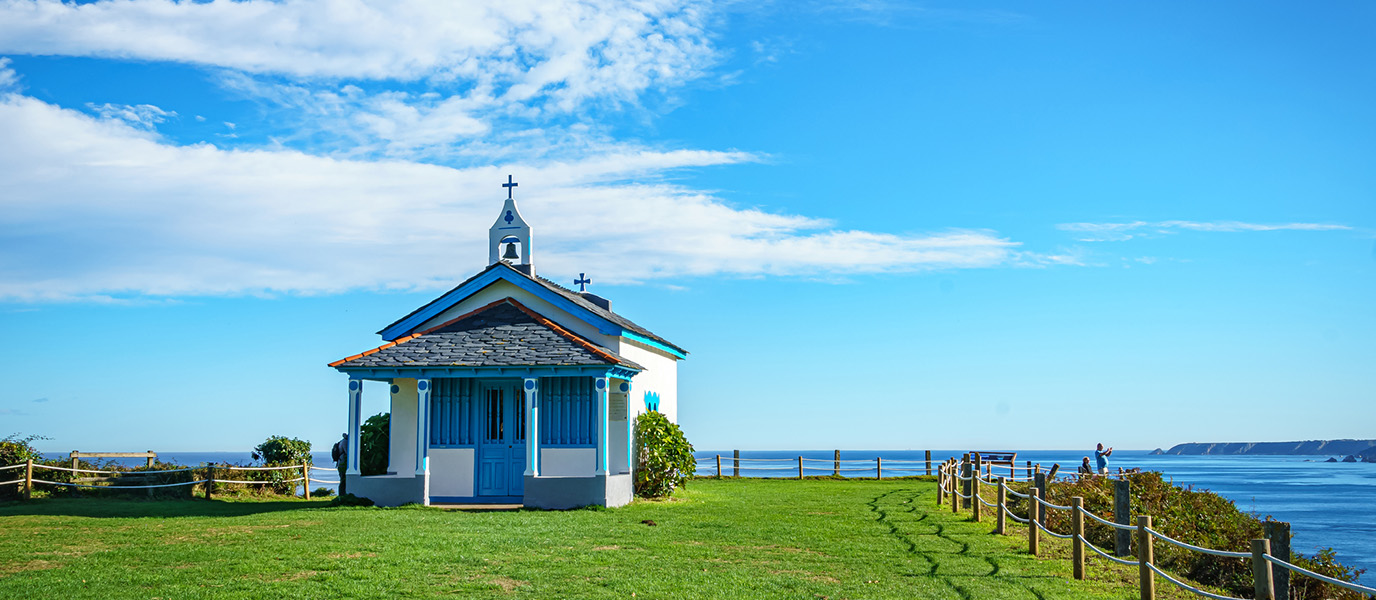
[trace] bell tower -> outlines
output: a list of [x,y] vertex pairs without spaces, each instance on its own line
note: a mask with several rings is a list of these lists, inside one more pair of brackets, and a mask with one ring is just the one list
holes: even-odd
[[514,200],[514,189],[518,185],[509,174],[507,183],[502,184],[508,191],[508,197],[505,201],[501,213],[489,232],[489,264],[494,264],[500,260],[513,264],[519,262],[518,269],[534,277],[534,269],[531,260],[531,229],[521,216]]

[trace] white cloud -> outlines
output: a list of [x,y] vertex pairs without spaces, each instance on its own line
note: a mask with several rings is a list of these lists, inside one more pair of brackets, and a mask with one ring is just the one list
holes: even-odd
[[1201,222],[1193,221],[1172,220],[1158,222],[1138,221],[1111,223],[1069,223],[1056,225],[1058,229],[1074,233],[1078,241],[1089,242],[1116,241],[1125,241],[1141,235],[1162,235],[1176,233],[1182,230],[1210,232],[1247,232],[1291,230],[1298,231],[1318,231],[1351,230],[1349,226],[1333,224],[1307,223],[1264,224],[1233,221]]
[[269,293],[331,293],[354,289],[428,289],[446,286],[485,265],[487,229],[499,210],[506,173],[518,176],[520,207],[535,227],[535,260],[543,274],[595,273],[601,282],[623,283],[702,275],[843,277],[852,274],[1058,262],[1017,251],[1018,244],[988,231],[951,231],[932,234],[897,234],[838,228],[820,219],[731,207],[714,196],[665,182],[661,175],[672,169],[737,163],[758,159],[747,152],[662,151],[611,144],[591,148],[578,159],[529,161],[459,169],[400,160],[364,161],[317,156],[289,150],[226,150],[209,145],[175,146],[118,119],[100,119],[17,94],[0,95],[0,127],[9,142],[0,146],[0,181],[7,182],[0,213],[0,298],[27,301]]
[[[0,53],[135,59],[196,64],[216,69],[224,86],[283,112],[253,126],[279,144],[342,156],[420,159],[476,164],[579,144],[584,134],[555,121],[598,122],[588,111],[641,107],[646,99],[704,75],[718,58],[706,28],[710,3],[703,0],[480,0],[457,2],[446,0],[334,0],[324,5],[306,0],[195,3],[160,0],[99,1],[80,5],[47,0],[0,0]],[[214,135],[222,141],[239,137],[231,133]]]
[[147,104],[133,105],[126,105],[105,103],[100,105],[88,103],[87,107],[104,119],[116,119],[138,128],[146,130],[153,130],[157,124],[164,122],[169,118],[175,118],[178,114],[174,111],[166,111],[156,106]]
[[219,2],[204,3],[163,0],[103,1],[79,5],[50,0],[0,0],[0,53],[106,57],[181,62],[297,78],[346,78],[406,81],[448,79],[471,83],[480,94],[520,101],[539,96],[565,111],[590,98],[632,99],[641,89],[696,78],[713,53],[704,30],[706,2],[658,0],[630,1],[495,0],[454,2],[447,0],[334,0],[324,5],[306,0]]
[[10,66],[12,62],[10,58],[0,57],[0,93],[8,91],[15,90],[19,87],[17,74]]

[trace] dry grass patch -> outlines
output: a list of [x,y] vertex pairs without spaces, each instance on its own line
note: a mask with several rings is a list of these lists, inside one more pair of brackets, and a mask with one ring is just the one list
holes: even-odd
[[529,582],[518,580],[503,576],[490,576],[484,582],[502,589],[505,593],[514,593],[517,588],[530,585]]
[[8,565],[0,565],[0,577],[11,575],[21,572],[46,570],[60,568],[62,563],[38,559],[34,559],[23,563]]
[[339,559],[353,559],[367,557],[376,557],[378,554],[371,552],[354,552],[350,553],[335,553],[326,555],[326,558]]

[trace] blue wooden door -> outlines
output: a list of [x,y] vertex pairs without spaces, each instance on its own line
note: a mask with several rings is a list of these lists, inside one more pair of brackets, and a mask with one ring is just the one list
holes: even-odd
[[477,487],[479,496],[521,496],[523,491],[525,460],[525,417],[523,400],[517,385],[486,385],[482,397],[483,417],[478,456]]

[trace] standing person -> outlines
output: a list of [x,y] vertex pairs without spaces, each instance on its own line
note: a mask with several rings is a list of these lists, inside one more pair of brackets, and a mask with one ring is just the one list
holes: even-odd
[[1108,474],[1108,458],[1113,452],[1112,446],[1106,449],[1102,443],[1098,443],[1095,453],[1096,466],[1099,473],[1104,474]]
[[331,455],[336,464],[339,477],[339,496],[342,497],[345,493],[345,475],[347,468],[348,434],[343,432],[342,437],[332,448]]

